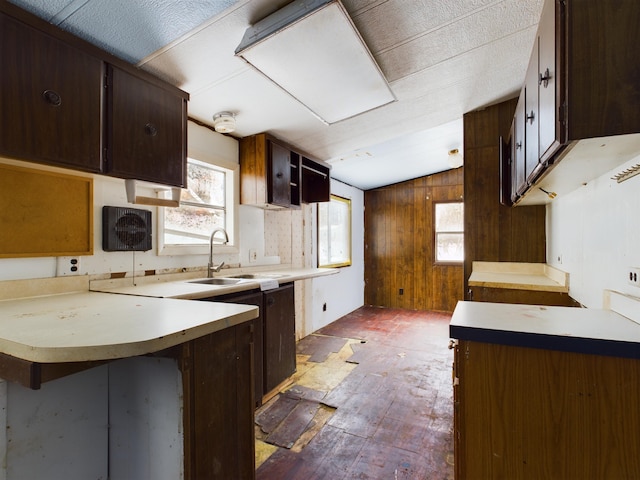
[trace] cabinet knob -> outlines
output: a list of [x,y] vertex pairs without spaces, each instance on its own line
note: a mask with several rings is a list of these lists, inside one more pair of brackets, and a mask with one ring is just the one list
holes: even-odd
[[157,128],[152,124],[151,123],[147,123],[144,128],[145,134],[149,135],[150,136],[156,136],[158,132],[157,133]]
[[522,142],[520,141],[515,144],[517,150],[520,150],[522,147]]
[[276,175],[277,178],[281,178],[283,177],[283,173],[281,172],[277,172]]
[[526,116],[526,120],[530,122],[530,124],[534,124],[533,123],[535,119],[535,114],[533,110],[532,110],[530,114]]
[[50,104],[52,106],[56,107],[60,106],[62,102],[61,97],[58,93],[52,90],[45,90],[42,94],[42,95],[46,102]]
[[552,78],[550,73],[549,68],[547,68],[544,73],[545,74],[539,73],[539,85],[543,85],[544,89],[548,87],[549,80]]

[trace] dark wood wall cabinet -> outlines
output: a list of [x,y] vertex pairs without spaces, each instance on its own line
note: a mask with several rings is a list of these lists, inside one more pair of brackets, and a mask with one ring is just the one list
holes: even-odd
[[[465,299],[470,300],[473,292],[469,287],[468,281],[472,273],[474,261],[546,263],[545,238],[545,205],[534,205],[511,208],[501,204],[496,194],[500,189],[499,162],[499,146],[496,142],[497,137],[507,138],[510,126],[516,107],[517,98],[478,111],[470,112],[464,115],[464,214],[465,218],[464,231],[465,235],[464,242],[465,257],[464,264],[464,285]],[[474,300],[480,299],[480,292],[475,292]]]
[[330,168],[326,163],[312,159],[284,142],[268,134],[263,133],[240,139],[240,180],[241,184],[240,203],[247,205],[252,205],[264,208],[297,208],[303,203],[325,202],[330,200]]
[[532,55],[518,103],[510,134],[506,137],[501,164],[502,173],[501,200],[506,205],[544,204],[561,194],[567,193],[613,169],[640,153],[640,115],[636,112],[640,99],[640,73],[637,56],[628,46],[639,43],[640,2],[632,0],[623,0],[615,2],[594,2],[586,0],[545,0]]
[[3,0],[0,7],[0,154],[17,159],[130,179],[136,179],[180,187],[185,186],[187,108],[188,94]]

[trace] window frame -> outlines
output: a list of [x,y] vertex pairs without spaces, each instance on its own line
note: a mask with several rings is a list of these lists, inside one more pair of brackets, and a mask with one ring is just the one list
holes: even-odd
[[[239,164],[225,161],[219,159],[213,160],[203,160],[190,155],[187,159],[187,164],[191,161],[216,168],[225,170],[226,175],[225,190],[225,204],[227,228],[225,228],[229,237],[229,242],[225,245],[216,244],[215,249],[216,253],[229,254],[236,254],[240,251],[237,244],[239,224],[238,220],[239,200]],[[209,255],[209,243],[193,245],[187,244],[164,244],[164,209],[169,207],[158,207],[157,224],[157,249],[158,255]],[[159,195],[167,195],[162,190]]]
[[[353,262],[352,257],[352,201],[350,198],[342,197],[331,193],[329,202],[324,202],[318,203],[317,214],[317,264],[319,268],[339,268],[351,266]],[[320,222],[321,208],[330,208],[333,201],[342,203],[347,205],[347,215],[346,226],[348,230],[348,251],[345,260],[341,262],[325,264],[321,263],[320,255],[321,249],[321,227]],[[326,241],[331,245],[330,236],[330,229],[328,229]]]
[[[465,256],[464,247],[464,202],[460,200],[447,200],[443,201],[433,201],[433,244],[434,250],[433,255],[434,261],[434,265],[444,266],[449,265],[458,266],[464,264],[464,254]],[[442,205],[445,204],[457,204],[462,206],[462,217],[461,230],[445,230],[439,231],[437,227],[437,209],[438,205]],[[462,235],[463,255],[461,260],[438,260],[438,235],[441,234]]]

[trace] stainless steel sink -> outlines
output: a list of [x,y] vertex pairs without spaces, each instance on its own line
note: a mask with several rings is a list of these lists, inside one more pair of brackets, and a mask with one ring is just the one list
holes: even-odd
[[233,285],[241,282],[243,280],[239,278],[209,278],[205,279],[195,280],[187,283],[193,283],[209,285]]
[[273,279],[280,278],[286,276],[283,274],[240,274],[236,275],[232,275],[228,278],[247,279]]

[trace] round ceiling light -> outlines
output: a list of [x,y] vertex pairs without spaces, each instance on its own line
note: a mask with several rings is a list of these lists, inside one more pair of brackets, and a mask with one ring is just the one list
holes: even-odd
[[236,126],[235,115],[231,112],[226,111],[217,113],[213,116],[214,128],[216,132],[223,133],[230,133],[235,131]]
[[458,149],[453,149],[448,152],[448,163],[450,167],[454,168],[458,168],[462,166],[463,164],[463,157],[460,153]]

